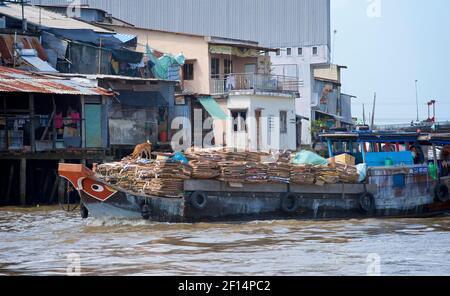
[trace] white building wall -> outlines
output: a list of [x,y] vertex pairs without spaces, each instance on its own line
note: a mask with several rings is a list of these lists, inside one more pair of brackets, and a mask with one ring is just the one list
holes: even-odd
[[[246,148],[256,152],[257,148],[257,126],[255,116],[255,111],[261,110],[260,132],[261,150],[265,151],[274,150],[296,150],[296,123],[295,100],[291,97],[268,96],[254,95],[230,95],[228,100],[227,107],[228,116],[232,117],[230,110],[247,110],[247,134],[242,134],[237,138],[233,130],[233,124],[230,118],[227,127],[227,147],[233,147]],[[283,134],[280,133],[280,111],[287,111],[287,133]]]
[[291,55],[287,56],[287,48],[280,48],[280,55],[273,53],[270,54],[272,63],[274,65],[273,74],[292,76],[294,73],[302,83],[299,88],[300,98],[296,98],[296,107],[295,105],[296,114],[311,119],[308,121],[304,120],[302,123],[302,133],[301,145],[311,145],[311,135],[310,131],[312,118],[312,114],[311,107],[318,105],[317,98],[313,96],[314,81],[313,77],[312,68],[315,65],[328,64],[330,59],[330,51],[328,45],[314,46],[317,47],[317,54],[313,54],[313,46],[302,47],[302,55],[298,55],[298,47],[291,47]]

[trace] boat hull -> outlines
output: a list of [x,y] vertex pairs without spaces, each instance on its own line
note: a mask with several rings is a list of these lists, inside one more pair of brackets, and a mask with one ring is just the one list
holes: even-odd
[[147,205],[149,212],[148,220],[158,222],[182,223],[203,222],[215,222],[261,220],[287,219],[310,220],[383,218],[396,217],[429,217],[444,214],[450,210],[450,202],[436,202],[428,195],[414,198],[415,202],[402,202],[401,198],[395,203],[378,200],[375,194],[376,209],[372,214],[361,211],[359,200],[360,194],[348,194],[343,197],[340,192],[324,194],[319,193],[301,194],[294,194],[298,201],[298,209],[290,214],[282,210],[282,194],[274,193],[257,193],[249,194],[245,192],[228,193],[216,192],[206,192],[207,198],[207,205],[202,209],[195,208],[191,203],[189,194],[181,198],[167,198],[152,196],[141,196],[128,192],[118,192],[106,202],[99,201],[84,192],[80,191],[82,201],[92,217],[106,219],[111,218],[122,219],[144,219],[142,211],[143,205]]
[[[65,165],[60,171],[60,175],[69,180],[78,191],[83,205],[88,211],[90,217],[124,219],[145,219],[158,222],[183,223],[199,222],[292,219],[307,220],[404,217],[422,217],[440,215],[450,211],[450,201],[438,201],[434,195],[435,181],[430,181],[426,175],[414,174],[406,178],[403,187],[393,186],[385,175],[378,176],[373,184],[330,184],[322,186],[312,185],[264,184],[232,184],[224,182],[208,180],[186,180],[184,184],[184,196],[177,198],[171,198],[143,195],[117,188],[97,179],[94,174],[84,167]],[[362,197],[369,195],[371,202],[369,209],[361,205]],[[192,197],[199,193],[207,200],[200,205]],[[295,206],[287,207],[286,200],[295,201]],[[441,182],[449,186],[450,178],[443,178]]]

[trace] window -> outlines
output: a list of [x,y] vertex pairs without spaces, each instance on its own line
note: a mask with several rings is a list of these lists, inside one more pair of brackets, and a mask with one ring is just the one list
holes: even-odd
[[185,63],[183,67],[183,79],[186,80],[194,80],[194,65],[190,63]]
[[280,133],[282,134],[286,134],[287,132],[287,111],[280,111]]
[[281,50],[279,49],[277,49],[276,54],[276,56],[280,56],[281,54]]
[[318,47],[313,47],[312,51],[313,53],[313,55],[318,55]]
[[211,74],[212,78],[217,78],[219,76],[220,72],[220,60],[217,58],[212,58],[211,61]]
[[287,48],[287,52],[286,50],[287,54],[287,56],[291,56],[292,52],[292,49],[291,48]]
[[301,56],[303,55],[303,48],[299,47],[298,50],[298,55]]
[[224,74],[228,74],[233,73],[233,65],[232,60],[228,59],[224,59]]
[[231,110],[231,114],[233,119],[233,131],[236,132],[245,132],[247,131],[246,120],[247,115],[247,111],[237,110]]

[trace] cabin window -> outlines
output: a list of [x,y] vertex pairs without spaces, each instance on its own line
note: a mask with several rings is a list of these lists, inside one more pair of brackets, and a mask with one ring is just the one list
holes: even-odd
[[298,56],[302,56],[303,54],[303,48],[299,47],[298,50]]
[[292,49],[291,48],[287,48],[287,54],[286,52],[287,56],[291,56],[292,54]]
[[217,78],[219,76],[220,72],[220,60],[217,58],[212,58],[211,61],[211,74],[212,78]]
[[287,111],[280,111],[280,133],[282,134],[286,134],[287,132]]
[[281,54],[281,50],[279,49],[277,49],[276,54],[276,56],[280,56]]
[[183,79],[186,80],[194,80],[194,64],[190,63],[185,63],[183,67]]

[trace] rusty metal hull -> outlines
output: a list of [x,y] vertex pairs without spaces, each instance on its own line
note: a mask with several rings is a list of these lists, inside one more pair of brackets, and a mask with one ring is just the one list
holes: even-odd
[[[285,219],[341,219],[383,217],[416,217],[440,215],[450,210],[450,199],[435,196],[434,189],[438,182],[430,179],[425,167],[411,167],[375,168],[370,170],[366,184],[328,184],[323,186],[311,185],[276,184],[236,184],[210,180],[185,180],[184,185],[184,195],[179,198],[171,198],[141,195],[118,188],[99,180],[93,172],[81,165],[67,164],[60,164],[59,173],[73,185],[79,193],[83,204],[91,216],[101,218],[147,219],[159,222],[186,222]],[[450,185],[450,177],[440,179],[442,184]],[[200,195],[205,202],[199,203],[194,197]],[[295,205],[288,207],[286,201]]]
[[[430,191],[434,183],[429,183],[428,187],[420,189],[415,184],[412,189],[405,190],[419,190],[420,196],[397,196],[395,200],[382,191],[374,192],[376,210],[369,214],[361,211],[359,204],[359,199],[363,191],[358,190],[364,185],[354,184],[355,190],[348,190],[353,185],[334,185],[319,187],[315,186],[298,188],[287,188],[298,198],[298,209],[292,213],[287,213],[282,210],[281,203],[281,196],[287,192],[248,192],[249,188],[231,191],[205,191],[208,197],[206,208],[199,210],[191,204],[190,197],[191,191],[186,191],[186,195],[181,198],[167,198],[152,196],[141,196],[129,192],[119,191],[105,202],[97,200],[81,190],[80,195],[83,203],[89,211],[91,217],[106,218],[142,219],[142,206],[147,205],[149,209],[149,220],[159,222],[182,223],[200,222],[290,219],[308,220],[315,219],[349,219],[401,217],[423,217],[440,215],[450,210],[450,202],[443,203],[435,201]],[[373,185],[365,188],[377,189]]]

